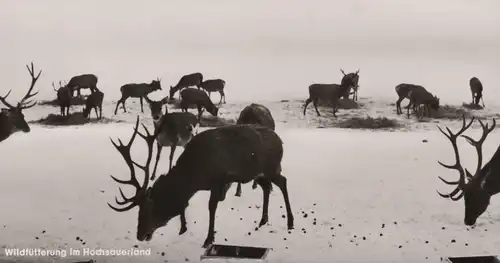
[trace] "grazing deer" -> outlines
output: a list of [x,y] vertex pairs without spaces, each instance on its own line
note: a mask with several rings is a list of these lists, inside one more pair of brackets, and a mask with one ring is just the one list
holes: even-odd
[[[97,88],[87,97],[85,107],[83,110],[83,114],[84,118],[90,118],[90,113],[93,107],[94,111],[95,109],[96,117],[99,119],[103,118],[102,117],[102,102],[103,104],[104,93],[97,89]],[[99,108],[99,113],[98,111]]]
[[408,95],[410,102],[408,106],[407,107],[407,115],[409,119],[410,117],[410,109],[411,105],[416,113],[416,109],[420,108],[420,105],[424,105],[423,110],[421,117],[422,118],[425,114],[426,110],[427,111],[429,118],[431,114],[430,109],[438,110],[440,106],[439,105],[439,98],[429,92],[424,88],[422,89],[413,89],[409,91]]
[[203,89],[208,93],[209,99],[211,96],[211,92],[219,92],[220,96],[219,106],[222,102],[223,100],[226,104],[226,100],[224,90],[226,83],[224,80],[220,79],[210,79],[212,80],[207,80],[201,83],[198,87],[199,88]]
[[[398,100],[396,101],[396,105],[397,115],[402,114],[401,103],[404,99],[406,99],[410,100],[410,99],[409,95],[411,90],[416,89],[426,90],[423,86],[405,83],[403,83],[398,85],[394,88],[398,96]],[[416,107],[414,104],[413,107],[414,111],[416,111]],[[408,107],[412,106],[409,103],[407,107]]]
[[96,75],[92,74],[82,74],[84,75],[80,75],[72,77],[69,82],[66,86],[70,88],[72,92],[77,91],[77,96],[81,96],[81,89],[89,89],[93,93],[97,88],[98,77]]
[[359,79],[359,69],[354,73],[350,73],[346,74],[343,70],[344,69],[340,69],[341,73],[344,75],[343,78],[351,78],[354,84],[354,85],[352,88],[353,92],[351,92],[347,93],[344,97],[344,99],[349,99],[349,95],[353,94],[353,100],[356,101],[358,100],[358,95],[359,83],[358,85]]
[[333,109],[333,116],[337,118],[336,113],[339,107],[338,103],[339,99],[345,96],[355,84],[354,83],[354,78],[358,75],[356,73],[350,77],[343,78],[340,85],[336,84],[313,84],[309,86],[309,97],[306,101],[304,107],[303,114],[305,115],[306,110],[308,105],[312,102],[318,116],[320,115],[317,105],[318,101],[321,100],[326,101],[330,103]]
[[152,80],[151,83],[139,83],[141,84],[132,83],[123,85],[120,89],[121,97],[117,103],[114,113],[116,116],[119,104],[122,104],[124,112],[126,111],[125,101],[129,98],[139,98],[140,100],[141,111],[143,114],[143,97],[153,92],[158,90],[162,90],[161,85],[159,77],[157,80]]
[[35,78],[34,71],[33,61],[31,64],[31,69],[27,64],[26,66],[31,76],[31,84],[25,96],[20,100],[16,106],[14,106],[7,102],[6,99],[10,94],[11,90],[4,96],[0,96],[0,101],[8,108],[2,108],[0,114],[0,142],[5,140],[15,133],[15,132],[22,131],[26,133],[30,132],[30,128],[24,117],[22,110],[30,108],[37,104],[35,102],[29,100],[38,94],[39,92],[31,93],[36,83],[42,72],[41,69]]
[[[274,131],[275,129],[275,123],[270,110],[266,107],[260,104],[252,103],[244,108],[240,113],[236,124],[254,124],[263,126],[268,128]],[[236,196],[240,197],[242,192],[241,187],[241,183],[238,183],[235,195]],[[253,189],[257,188],[257,182],[255,179],[252,187]]]
[[59,83],[59,88],[56,89],[54,82],[52,82],[52,86],[54,90],[57,94],[57,102],[60,108],[60,115],[63,116],[68,116],[71,105],[73,94],[72,90],[66,85],[62,85],[61,80]]
[[[478,141],[474,140],[468,136],[461,134],[469,128],[475,119],[473,117],[467,125],[464,115],[462,127],[457,133],[453,134],[450,129],[446,126],[447,134],[438,126],[439,130],[449,139],[453,148],[456,162],[454,165],[447,165],[440,162],[438,163],[446,168],[459,171],[459,180],[455,181],[447,181],[441,177],[438,179],[449,185],[457,185],[456,189],[448,194],[437,193],[442,197],[456,201],[464,197],[465,205],[465,214],[464,221],[465,225],[470,226],[475,224],[478,217],[482,215],[486,210],[490,202],[490,197],[500,192],[500,148],[499,146],[490,160],[482,167],[483,156],[482,155],[482,146],[488,135],[496,127],[496,122],[494,118],[490,128],[487,122],[485,126],[478,118],[478,120],[482,128],[482,135]],[[473,176],[466,168],[465,170],[461,164],[459,151],[457,145],[457,139],[459,136],[464,137],[476,149],[478,160],[475,172]]]
[[200,87],[199,86],[203,81],[203,76],[202,74],[198,72],[199,73],[193,73],[188,75],[184,75],[175,86],[170,86],[170,92],[169,90],[170,100],[174,99],[174,96],[177,91],[181,91],[182,89],[194,86]]
[[480,80],[476,77],[472,77],[469,82],[470,88],[471,94],[472,92],[472,104],[479,105],[479,102],[481,99],[483,107],[484,107],[484,102],[482,93],[483,91],[483,86]]
[[160,101],[154,101],[145,96],[146,101],[149,105],[154,124],[157,146],[157,153],[154,168],[152,173],[151,180],[155,180],[156,171],[163,147],[170,147],[169,166],[169,171],[171,171],[174,154],[177,146],[184,147],[191,140],[194,135],[194,132],[199,124],[198,120],[195,115],[188,112],[180,112],[168,113],[167,107],[164,115],[162,109],[162,108],[168,101],[168,97],[166,97]]
[[[111,208],[118,212],[125,212],[138,205],[139,209],[137,232],[137,240],[142,241],[150,241],[155,231],[159,228],[166,225],[171,219],[179,215],[183,216],[191,198],[199,191],[210,191],[209,206],[209,229],[203,247],[213,243],[215,239],[215,219],[218,203],[224,200],[230,184],[236,182],[247,183],[255,179],[263,190],[263,210],[259,227],[268,222],[268,209],[270,193],[273,183],[281,189],[285,202],[288,220],[288,229],[293,229],[294,220],[289,200],[287,188],[287,180],[281,173],[281,162],[283,154],[282,140],[274,131],[261,126],[243,125],[234,125],[202,131],[192,139],[178,159],[177,164],[166,174],[160,176],[154,183],[152,187],[148,187],[149,181],[149,167],[152,157],[152,150],[155,139],[143,124],[146,135],[138,132],[139,116],[135,125],[135,131],[127,145],[112,143],[121,154],[129,167],[131,179],[127,181],[112,177],[116,182],[135,186],[136,190],[135,196],[131,198],[126,198],[120,188],[123,201],[116,200],[117,204],[127,206],[120,208],[115,207],[108,203]],[[148,143],[148,157],[144,166],[138,164],[131,159],[130,149],[137,133]],[[140,185],[135,175],[134,165],[144,171],[144,183]]]
[[187,112],[190,105],[196,105],[198,112],[198,120],[201,121],[201,117],[203,112],[202,109],[205,108],[208,112],[214,116],[218,115],[218,109],[213,103],[209,97],[206,92],[195,88],[186,88],[181,91],[181,100],[180,104],[182,111]]

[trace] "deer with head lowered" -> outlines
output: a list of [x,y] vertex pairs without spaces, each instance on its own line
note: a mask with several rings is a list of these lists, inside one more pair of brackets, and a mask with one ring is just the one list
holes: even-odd
[[96,75],[92,74],[81,74],[83,75],[79,75],[72,77],[66,86],[70,89],[71,89],[73,95],[74,91],[77,91],[77,96],[81,96],[81,89],[90,89],[91,93],[93,93],[97,88],[98,77]]
[[63,85],[61,81],[59,83],[59,88],[56,88],[54,82],[52,82],[52,86],[54,90],[57,94],[57,103],[59,104],[60,110],[60,114],[61,116],[65,116],[69,115],[69,112],[71,105],[73,94],[72,90],[66,85]]
[[[398,100],[396,102],[396,110],[398,115],[402,114],[401,103],[404,99],[406,99],[410,100],[410,96],[409,95],[411,90],[417,89],[426,90],[423,86],[412,84],[405,83],[401,83],[395,87],[395,90],[398,96]],[[407,108],[408,107],[412,106],[413,110],[416,111],[416,105],[414,105],[408,104]]]
[[163,147],[170,147],[169,166],[169,171],[171,170],[175,151],[177,146],[184,147],[193,137],[199,123],[195,115],[187,112],[178,112],[168,113],[168,110],[165,106],[165,114],[163,114],[162,106],[168,103],[168,96],[159,101],[152,100],[145,96],[146,101],[149,105],[154,124],[157,146],[157,153],[154,168],[151,176],[151,180],[155,179],[157,167]]
[[348,78],[352,79],[354,85],[352,86],[352,90],[354,91],[347,93],[344,97],[344,99],[349,99],[349,97],[352,93],[353,97],[353,100],[356,101],[358,100],[359,78],[359,69],[354,73],[350,73],[346,74],[343,70],[344,69],[340,69],[341,73],[344,75],[343,78]]
[[224,90],[226,83],[224,80],[220,79],[211,79],[203,82],[197,87],[203,89],[208,93],[209,99],[211,96],[211,92],[219,92],[220,96],[219,106],[222,102],[226,103],[226,100]]
[[0,142],[5,140],[11,136],[14,132],[22,131],[26,133],[30,132],[30,128],[28,124],[22,111],[26,109],[30,108],[36,105],[36,102],[29,100],[38,94],[39,92],[31,93],[36,83],[42,72],[42,69],[35,77],[34,71],[33,61],[31,64],[31,69],[27,64],[26,66],[31,76],[31,84],[25,96],[18,102],[16,106],[12,105],[5,100],[11,94],[11,89],[4,97],[0,96],[0,101],[8,108],[2,108],[0,114]]
[[180,104],[182,111],[187,112],[190,105],[196,105],[198,112],[198,120],[201,121],[201,117],[203,112],[203,108],[207,110],[211,115],[216,116],[218,115],[218,109],[213,103],[207,93],[202,90],[194,88],[186,88],[181,91],[181,100]]
[[[477,141],[468,136],[462,134],[470,127],[474,120],[473,117],[467,125],[465,116],[463,116],[462,128],[455,134],[446,126],[447,134],[439,126],[438,128],[450,141],[453,148],[456,161],[454,165],[447,165],[440,162],[438,163],[446,168],[458,171],[459,175],[459,180],[455,181],[448,181],[439,176],[440,180],[449,185],[456,185],[456,189],[448,194],[437,193],[444,198],[449,198],[454,201],[459,201],[463,196],[465,203],[465,214],[464,221],[465,225],[470,226],[475,224],[478,217],[484,213],[489,205],[491,196],[500,192],[500,148],[499,146],[488,163],[482,166],[483,157],[482,152],[482,146],[488,135],[496,127],[496,122],[494,118],[490,128],[487,122],[485,125],[481,120],[478,120],[482,128],[482,135]],[[473,175],[461,165],[460,155],[457,144],[457,138],[460,136],[464,138],[476,149],[478,160],[476,170]]]
[[151,83],[132,83],[123,85],[120,89],[121,97],[118,101],[114,112],[115,116],[117,114],[118,106],[122,104],[124,112],[126,111],[125,101],[129,98],[139,98],[140,100],[141,111],[143,114],[143,97],[153,92],[158,90],[162,90],[161,85],[161,81],[159,78],[156,80],[152,80]]
[[426,112],[429,117],[431,116],[431,109],[438,110],[440,106],[439,103],[439,98],[426,90],[426,89],[422,87],[420,88],[416,88],[409,90],[408,97],[410,101],[407,107],[407,117],[410,118],[410,107],[412,107],[415,111],[420,108],[421,105],[423,105],[423,109],[422,113],[420,117],[422,118]]
[[85,106],[83,110],[83,114],[84,118],[90,118],[90,114],[92,109],[94,109],[96,114],[96,118],[101,119],[102,117],[102,105],[104,97],[104,93],[99,90],[97,88],[87,97]]
[[482,102],[483,107],[484,107],[483,92],[483,86],[480,80],[476,77],[472,77],[469,82],[470,90],[472,94],[472,104],[476,105],[477,107],[479,104],[480,99]]
[[173,100],[174,96],[177,91],[182,91],[182,89],[190,87],[195,86],[199,88],[201,83],[203,82],[203,77],[202,73],[196,72],[198,73],[187,74],[189,75],[184,75],[175,86],[171,86],[170,88],[169,95],[171,100]]
[[[130,169],[131,180],[125,181],[112,177],[116,182],[136,186],[136,195],[131,198],[126,198],[120,190],[123,201],[116,200],[119,205],[129,204],[121,209],[108,204],[113,210],[120,212],[127,211],[138,205],[139,209],[137,232],[137,240],[142,241],[150,241],[155,231],[166,224],[173,218],[184,213],[189,204],[189,200],[199,191],[210,191],[209,206],[209,219],[208,234],[202,247],[206,247],[215,241],[215,219],[218,203],[224,200],[228,189],[231,184],[236,182],[247,183],[256,179],[263,190],[263,209],[260,227],[268,222],[268,210],[270,193],[273,183],[281,189],[285,202],[288,220],[288,229],[293,229],[293,217],[287,190],[287,180],[281,173],[281,162],[283,154],[282,140],[274,131],[261,126],[243,125],[233,125],[203,131],[194,137],[179,157],[175,166],[166,174],[160,176],[154,183],[152,187],[148,187],[149,181],[149,168],[155,136],[150,134],[143,124],[146,135],[138,132],[139,117],[137,119],[134,134],[127,145],[113,143],[117,149],[122,155]],[[142,166],[133,161],[130,156],[130,148],[137,133],[148,143],[148,155],[146,164]],[[144,181],[141,187],[136,179],[134,165],[144,171]]]
[[320,115],[317,105],[320,100],[324,101],[329,102],[333,109],[333,116],[337,118],[336,113],[338,111],[339,103],[339,99],[349,94],[350,89],[355,86],[354,80],[358,73],[355,73],[349,77],[343,78],[341,84],[313,84],[309,86],[309,98],[305,102],[303,112],[304,116],[308,105],[312,102],[318,116]]

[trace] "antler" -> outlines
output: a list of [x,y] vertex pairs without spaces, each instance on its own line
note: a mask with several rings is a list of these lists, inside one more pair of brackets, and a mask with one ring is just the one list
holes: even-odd
[[473,177],[466,168],[465,170],[467,175],[467,177],[471,180],[472,180],[474,176],[478,175],[478,174],[482,167],[482,158],[483,160],[482,151],[482,146],[485,140],[491,131],[495,128],[496,124],[496,120],[494,119],[493,118],[492,126],[488,127],[489,123],[483,124],[482,120],[478,120],[482,128],[482,134],[479,140],[477,141],[474,140],[470,137],[466,135],[461,135],[461,137],[464,137],[469,143],[470,144],[475,147],[477,152],[478,158],[477,167]]
[[52,86],[55,92],[56,91],[57,92],[58,91],[55,86],[54,82],[52,82]]
[[[441,163],[443,162],[438,161],[439,164],[446,168],[456,170],[458,171],[460,176],[458,181],[447,181],[440,177],[438,178],[445,183],[451,185],[458,185],[457,188],[448,194],[443,194],[438,191],[439,195],[444,198],[450,198],[455,201],[459,200],[464,194],[463,191],[466,187],[465,174],[464,169],[461,164],[460,159],[459,151],[457,145],[457,138],[471,126],[474,120],[474,117],[467,125],[466,122],[465,115],[463,115],[463,119],[462,128],[458,132],[454,134],[448,127],[445,127],[448,133],[445,133],[438,125],[438,128],[450,141],[454,150],[456,162],[454,165],[448,165]],[[459,195],[455,197],[456,194],[460,192],[461,189],[462,191]]]
[[[108,203],[109,207],[118,212],[122,212],[127,211],[138,205],[148,187],[149,179],[149,168],[152,157],[152,150],[155,139],[153,135],[151,135],[149,131],[143,123],[142,125],[147,135],[144,135],[138,131],[139,120],[139,116],[137,116],[137,120],[134,128],[134,132],[127,145],[124,145],[119,138],[119,146],[111,139],[110,139],[112,143],[122,156],[127,164],[130,170],[131,179],[127,181],[118,179],[111,175],[112,179],[121,184],[131,185],[136,188],[136,194],[130,198],[125,197],[120,187],[119,190],[124,201],[119,201],[115,196],[115,200],[118,205],[124,205],[130,203],[128,206],[121,208],[117,208]],[[146,163],[143,167],[131,159],[130,150],[137,134],[147,142],[148,150],[148,155]],[[142,187],[137,180],[134,165],[144,171],[144,179]]]
[[32,94],[31,93],[36,83],[42,72],[42,70],[41,69],[35,78],[34,71],[34,66],[32,61],[31,63],[31,69],[27,64],[26,66],[32,78],[30,87],[28,91],[24,97],[22,98],[17,107],[20,109],[25,109],[33,107],[36,103],[37,102],[29,101],[29,99],[33,97],[39,93],[39,91],[36,92]]
[[357,71],[355,73],[356,75],[360,73],[358,72],[361,70],[357,69]]
[[0,96],[0,100],[3,104],[9,108],[15,108],[15,107],[11,105],[11,104],[6,101],[6,98],[10,95],[11,91],[10,89],[6,95],[2,97],[3,96]]
[[345,77],[346,73],[342,70],[344,69],[340,69],[341,72]]

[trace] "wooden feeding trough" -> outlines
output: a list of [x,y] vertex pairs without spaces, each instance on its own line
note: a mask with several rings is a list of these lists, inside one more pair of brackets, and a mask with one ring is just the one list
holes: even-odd
[[441,258],[441,262],[444,263],[500,263],[500,261],[497,256],[474,256],[470,257],[451,257]]
[[206,248],[204,254],[199,258],[202,260],[222,260],[226,262],[232,261],[245,262],[267,262],[266,258],[268,254],[271,249],[269,248],[258,247],[238,246],[213,244]]

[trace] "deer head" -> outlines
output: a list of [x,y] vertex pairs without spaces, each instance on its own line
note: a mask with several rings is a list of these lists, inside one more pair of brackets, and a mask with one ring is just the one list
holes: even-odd
[[162,90],[161,85],[161,81],[158,77],[156,80],[152,80],[152,82],[150,84],[151,87],[153,92],[158,90]]
[[[164,105],[168,103],[168,96],[159,101],[156,101],[149,99],[147,95],[144,97],[150,108],[152,117],[154,122],[155,122],[159,121],[164,114],[162,109]],[[165,114],[169,113],[166,110]]]
[[33,97],[39,92],[31,93],[36,83],[42,72],[42,69],[35,77],[34,72],[34,66],[32,61],[31,65],[31,69],[27,64],[26,66],[31,76],[31,84],[25,96],[14,106],[7,102],[6,99],[10,94],[11,90],[4,96],[0,96],[0,100],[7,108],[2,108],[2,114],[7,116],[14,129],[13,132],[20,130],[24,132],[30,132],[30,128],[24,117],[22,110],[30,108],[36,105],[36,102],[29,100]]
[[[464,115],[463,117],[462,128],[455,134],[446,126],[447,134],[439,126],[438,128],[450,141],[454,151],[456,162],[454,165],[446,165],[439,161],[439,164],[446,168],[458,171],[459,175],[459,180],[455,181],[448,181],[439,177],[445,184],[458,186],[451,193],[447,194],[437,193],[444,198],[449,198],[454,201],[457,201],[464,197],[465,205],[465,214],[464,223],[469,226],[474,225],[478,217],[484,213],[489,205],[490,199],[492,194],[485,188],[485,183],[491,172],[489,162],[482,170],[482,146],[489,133],[496,127],[496,122],[494,118],[490,128],[487,122],[486,126],[481,120],[478,120],[482,128],[482,136],[476,141],[470,137],[465,135],[460,135],[470,127],[474,120],[473,117],[467,125]],[[459,151],[457,145],[457,138],[460,136],[465,138],[470,144],[476,148],[478,159],[476,170],[473,175],[466,169],[464,169],[461,163]]]

